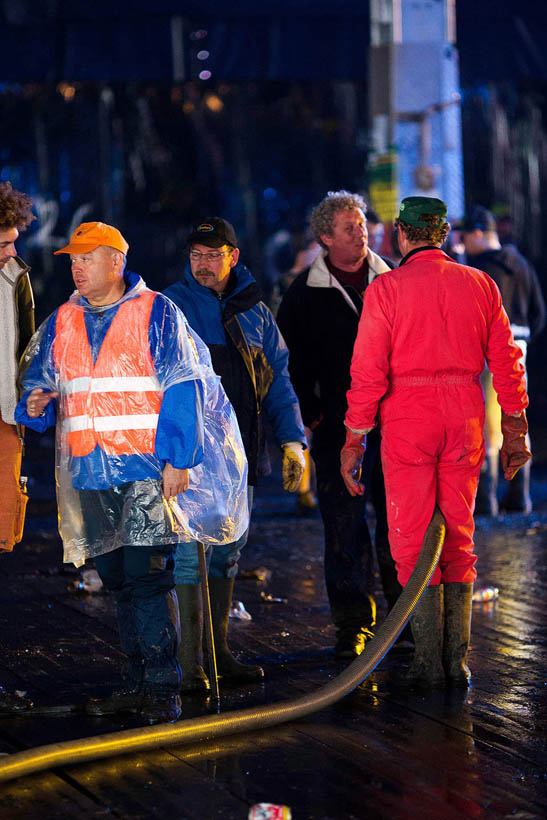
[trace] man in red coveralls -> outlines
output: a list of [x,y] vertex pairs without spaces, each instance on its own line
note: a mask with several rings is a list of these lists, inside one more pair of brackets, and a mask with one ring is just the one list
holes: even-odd
[[356,481],[365,446],[365,435],[375,426],[378,408],[382,430],[382,459],[385,478],[390,543],[400,583],[405,586],[418,558],[424,535],[437,503],[446,520],[446,534],[441,558],[411,623],[416,646],[413,662],[403,679],[405,685],[433,688],[448,685],[467,686],[471,675],[465,661],[469,642],[473,582],[476,576],[473,543],[474,526],[473,513],[480,468],[485,455],[483,438],[484,400],[479,378],[487,361],[502,410],[503,443],[501,458],[506,478],[511,479],[530,457],[525,441],[527,425],[524,409],[528,403],[520,349],[514,342],[498,287],[481,271],[454,262],[440,248],[451,226],[446,222],[446,204],[439,199],[410,196],[402,201],[396,227],[402,259],[399,268],[379,276],[366,291],[351,367],[352,385],[348,392],[347,439],[341,454],[341,473],[351,495],[363,494],[364,486]]

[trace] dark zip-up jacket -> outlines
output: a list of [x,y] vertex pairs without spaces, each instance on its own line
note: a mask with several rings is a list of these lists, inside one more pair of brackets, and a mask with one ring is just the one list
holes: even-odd
[[262,292],[247,267],[237,264],[232,271],[227,289],[220,294],[198,283],[193,276],[188,262],[182,280],[167,288],[164,292],[183,312],[190,325],[207,345],[210,351],[214,370],[221,378],[223,386],[236,413],[249,464],[249,485],[256,486],[264,445],[264,434],[261,415],[264,410],[279,444],[300,441],[304,446],[306,441],[298,402],[288,375],[288,351],[271,312],[262,300]]
[[[350,365],[362,307],[362,296],[352,287],[342,285],[329,271],[325,261],[326,252],[322,251],[308,270],[299,275],[284,295],[276,318],[290,351],[290,376],[301,406],[304,423],[314,430],[313,450],[317,455],[323,451],[335,452],[341,450],[345,437],[344,418],[347,406],[346,394],[350,386]],[[390,269],[389,265],[380,257],[369,249],[366,254],[369,267],[368,283]]]
[[532,265],[526,260],[514,245],[507,245],[499,249],[488,250],[476,255],[468,255],[467,260],[468,264],[485,272],[494,280],[500,290],[504,307],[509,317],[514,338],[528,340],[539,335],[545,324],[546,313],[545,304],[536,272]]

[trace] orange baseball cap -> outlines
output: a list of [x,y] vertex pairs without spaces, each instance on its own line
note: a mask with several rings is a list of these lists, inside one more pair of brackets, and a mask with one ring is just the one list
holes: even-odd
[[80,254],[89,252],[100,246],[108,246],[126,255],[129,248],[129,246],[119,230],[111,226],[101,222],[81,223],[73,233],[67,246],[55,251],[55,255],[66,253]]

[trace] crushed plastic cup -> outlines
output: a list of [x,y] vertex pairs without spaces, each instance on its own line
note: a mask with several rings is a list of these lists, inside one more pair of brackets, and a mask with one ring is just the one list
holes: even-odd
[[263,803],[252,805],[248,815],[248,820],[291,820],[292,816],[290,808],[286,805]]
[[472,598],[473,602],[486,602],[496,600],[499,594],[499,588],[491,586],[479,589],[474,592]]
[[229,617],[231,618],[250,621],[252,618],[251,614],[247,611],[243,603],[244,602],[233,600],[230,609],[229,613]]
[[274,603],[287,604],[289,599],[274,596],[270,593],[266,593],[265,591],[261,591],[260,596],[262,600],[266,603]]

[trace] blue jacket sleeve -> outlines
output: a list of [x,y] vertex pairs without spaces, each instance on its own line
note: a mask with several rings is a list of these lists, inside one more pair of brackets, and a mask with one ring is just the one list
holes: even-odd
[[46,392],[51,392],[51,385],[56,382],[52,364],[51,348],[54,336],[57,312],[55,311],[38,331],[42,334],[37,347],[21,379],[23,394],[15,409],[15,420],[19,423],[41,433],[50,427],[56,425],[56,399],[52,399],[45,409],[44,415],[37,418],[28,416],[26,409],[26,401],[29,394],[35,388],[41,388]]
[[200,463],[203,459],[203,388],[200,382],[193,380],[176,383],[165,392],[160,410],[155,445],[157,457],[163,462],[168,462],[178,469],[190,468]]
[[189,468],[198,464],[203,460],[203,442],[204,390],[201,381],[191,376],[196,370],[197,361],[193,357],[193,350],[187,334],[185,320],[178,308],[168,299],[160,295],[154,301],[150,319],[149,336],[151,353],[159,380],[164,390],[156,434],[156,455],[163,462],[168,462],[178,469]]
[[263,347],[264,353],[273,371],[273,381],[263,402],[265,410],[279,445],[288,442],[301,442],[305,448],[307,444],[304,430],[299,403],[291,383],[288,371],[288,348],[278,328],[272,313],[269,309],[265,307]]

